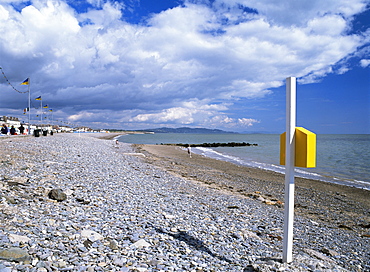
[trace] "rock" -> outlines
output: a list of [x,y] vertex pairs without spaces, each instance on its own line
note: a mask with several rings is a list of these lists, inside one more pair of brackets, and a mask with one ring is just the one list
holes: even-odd
[[17,204],[17,201],[12,197],[8,196],[4,196],[4,197],[7,202],[7,203],[12,204]]
[[59,260],[57,263],[57,267],[61,268],[65,268],[67,265],[67,263],[63,260]]
[[145,239],[141,239],[131,245],[131,247],[141,248],[145,247],[149,247],[151,245],[144,240]]
[[9,234],[9,240],[14,243],[15,242],[17,242],[28,243],[31,239],[26,236],[24,236],[13,234]]
[[116,240],[112,240],[108,243],[110,244],[108,245],[110,249],[114,250],[118,250],[118,244]]
[[91,201],[80,197],[78,197],[77,196],[76,201],[81,203],[84,204],[90,204]]
[[74,191],[70,189],[66,189],[68,190],[65,190],[65,194],[68,196],[69,196],[73,195]]
[[337,256],[339,255],[336,251],[325,248],[323,248],[322,247],[321,252],[329,256]]
[[51,199],[56,200],[60,202],[65,200],[67,199],[67,195],[60,189],[53,189],[48,193],[48,197]]
[[113,263],[114,265],[122,267],[126,264],[127,260],[126,258],[117,258],[113,260]]
[[9,267],[0,267],[0,272],[10,272],[13,270]]
[[89,241],[94,242],[100,240],[102,240],[104,237],[98,233],[94,231],[90,230],[82,230],[81,235],[83,237],[88,239]]
[[314,257],[320,260],[330,263],[332,263],[332,260],[323,254],[314,250],[308,249],[304,249],[304,251],[313,257]]
[[26,186],[28,181],[29,181],[29,178],[25,177],[13,177],[12,179],[8,181],[8,185],[11,186]]
[[170,214],[164,213],[163,212],[163,216],[167,219],[174,219],[175,217],[175,216]]
[[265,199],[264,202],[265,204],[270,205],[276,205],[276,202],[274,201],[269,200]]
[[25,262],[30,260],[30,256],[27,251],[24,250],[20,248],[14,247],[10,247],[12,248],[1,250],[0,253],[0,259],[17,262]]

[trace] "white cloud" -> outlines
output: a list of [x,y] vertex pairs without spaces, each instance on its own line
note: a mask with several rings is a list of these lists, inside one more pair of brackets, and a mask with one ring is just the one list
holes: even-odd
[[[63,1],[44,1],[38,0],[18,11],[2,0],[0,7],[0,52],[2,56],[2,66],[13,73],[13,79],[22,80],[31,75],[33,92],[49,99],[48,103],[57,104],[73,120],[91,120],[98,115],[100,119],[109,112],[113,122],[154,123],[158,124],[173,123],[195,125],[211,123],[226,126],[237,125],[250,126],[264,121],[254,116],[232,116],[233,101],[242,98],[256,100],[271,95],[273,89],[283,85],[285,77],[294,76],[300,77],[303,83],[313,82],[333,71],[332,66],[352,53],[366,41],[367,37],[346,34],[350,24],[350,17],[364,9],[364,3],[359,0],[350,1],[338,0],[299,2],[292,0],[276,3],[264,0],[260,1],[232,0],[216,1],[213,7],[190,3],[152,15],[147,26],[131,24],[122,20],[122,4],[94,0],[89,3],[100,8],[78,14]],[[236,7],[237,2],[257,10],[259,14],[246,14]],[[344,65],[338,72],[343,73],[349,68]],[[364,67],[369,66],[365,58],[360,64]],[[118,111],[120,115],[110,114]]]
[[68,117],[68,120],[73,122],[78,121],[82,119],[84,119],[89,118],[93,116],[93,113],[89,112],[88,112],[83,111],[78,114],[72,115]]
[[168,122],[172,123],[176,123],[184,125],[188,125],[193,123],[200,124],[207,127],[216,127],[235,128],[239,129],[249,127],[256,123],[260,122],[251,118],[232,118],[222,111],[227,110],[229,105],[225,104],[207,104],[207,101],[192,101],[190,102],[184,102],[182,107],[176,107],[163,110],[159,112],[139,114],[130,119],[129,122],[150,123],[163,124]]
[[285,26],[295,25],[301,27],[308,23],[312,18],[323,17],[327,15],[340,14],[347,18],[359,13],[365,9],[368,1],[358,0],[349,1],[345,0],[328,0],[324,1],[318,0],[305,1],[287,0],[283,2],[279,1],[261,0],[216,0],[217,3],[226,3],[231,6],[241,4],[247,7],[257,10],[259,14],[263,16],[273,23],[280,25],[287,25]]
[[123,6],[123,5],[117,2],[112,3],[108,2],[104,4],[100,3],[102,1],[93,1],[95,2],[99,2],[95,4],[93,3],[94,6],[101,7],[102,9],[93,10],[93,9],[90,10],[86,13],[80,15],[79,18],[80,21],[93,24],[99,27],[100,28],[106,27],[112,24],[115,24],[121,18],[122,14],[120,10]]
[[248,127],[253,125],[255,123],[259,123],[259,121],[254,119],[248,118],[239,118],[238,121],[239,124],[243,126],[248,126]]
[[370,64],[370,59],[362,59],[360,62],[361,67],[365,68],[369,66]]

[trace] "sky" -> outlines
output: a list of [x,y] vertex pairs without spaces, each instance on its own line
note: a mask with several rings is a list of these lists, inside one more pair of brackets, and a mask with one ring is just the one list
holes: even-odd
[[[132,0],[119,1],[99,0],[0,0],[0,115],[13,116],[27,122],[29,117],[22,112],[28,105],[28,87],[31,95],[31,122],[37,123],[41,103],[34,98],[42,96],[41,104],[50,107],[44,110],[45,121],[76,126],[86,126],[98,129],[123,129],[129,130],[165,127],[200,127],[246,133],[281,133],[285,131],[286,77],[297,77],[297,124],[318,134],[339,133],[370,134],[370,0],[288,0],[280,1],[258,0]],[[27,78],[31,79],[29,85],[19,85]]]

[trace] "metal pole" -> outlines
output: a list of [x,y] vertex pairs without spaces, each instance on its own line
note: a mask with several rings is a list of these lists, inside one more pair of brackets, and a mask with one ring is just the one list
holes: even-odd
[[286,153],[285,172],[285,197],[284,224],[283,254],[283,262],[291,263],[292,261],[293,233],[294,207],[294,173],[295,151],[295,137],[296,115],[296,77],[290,77],[286,79],[286,148],[285,155]]
[[41,96],[40,103],[40,108],[41,112],[40,115],[40,128],[42,124],[42,111],[43,113],[42,104],[42,98]]
[[30,78],[28,78],[28,133],[30,136],[31,132],[31,126],[30,122],[31,118],[31,114],[30,110],[31,106],[31,100],[30,85]]

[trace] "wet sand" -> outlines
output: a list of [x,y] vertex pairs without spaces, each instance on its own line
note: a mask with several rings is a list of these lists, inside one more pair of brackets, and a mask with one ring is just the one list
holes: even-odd
[[[247,197],[254,198],[258,201],[262,201],[268,205],[274,205],[278,208],[282,208],[284,200],[284,175],[270,171],[255,168],[251,168],[209,158],[194,153],[190,159],[186,151],[180,147],[160,145],[135,145],[136,149],[147,155],[146,160],[151,163],[173,173],[194,181],[203,186],[210,186],[231,194],[241,195]],[[370,191],[321,181],[295,177],[295,213],[301,215],[321,224],[333,228],[347,229],[363,237],[369,237],[370,219]]]

